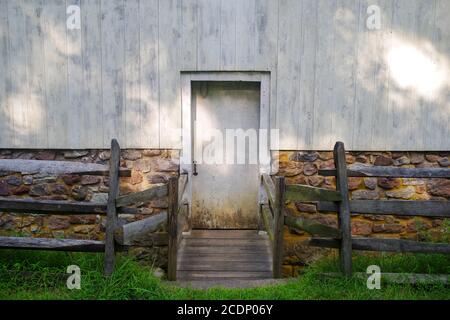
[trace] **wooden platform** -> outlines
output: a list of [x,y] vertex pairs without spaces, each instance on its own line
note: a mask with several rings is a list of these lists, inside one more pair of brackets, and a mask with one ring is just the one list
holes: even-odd
[[181,281],[209,280],[213,281],[228,280],[244,280],[267,279],[272,278],[272,263],[270,243],[266,234],[260,234],[255,230],[192,230],[189,236],[184,234],[178,254],[177,279]]

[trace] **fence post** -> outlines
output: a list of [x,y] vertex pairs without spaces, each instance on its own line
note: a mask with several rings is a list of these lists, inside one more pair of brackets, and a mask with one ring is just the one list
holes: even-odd
[[167,276],[169,281],[176,281],[177,265],[177,257],[178,235],[178,219],[177,215],[178,211],[178,177],[170,177],[168,183],[168,210],[167,231],[169,235],[168,252],[168,272]]
[[274,235],[273,254],[273,278],[282,278],[283,249],[283,242],[284,220],[284,204],[285,182],[285,177],[275,176],[275,193],[274,216],[273,237]]
[[338,219],[339,227],[342,237],[340,247],[340,260],[341,270],[345,276],[352,276],[352,254],[351,231],[351,224],[349,200],[348,187],[347,170],[345,152],[344,144],[341,142],[336,142],[334,149],[334,159],[336,170],[336,189],[341,193],[342,199],[339,203],[339,210]]
[[105,276],[109,276],[113,273],[115,264],[115,253],[114,230],[117,225],[117,214],[115,202],[116,199],[119,194],[119,177],[120,155],[120,147],[116,139],[112,139],[111,144],[110,166],[109,177],[109,188],[107,204],[107,210],[105,240],[105,249],[104,272]]

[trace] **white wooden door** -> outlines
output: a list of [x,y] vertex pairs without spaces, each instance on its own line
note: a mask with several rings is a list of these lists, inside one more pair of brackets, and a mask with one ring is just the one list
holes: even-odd
[[[258,189],[259,167],[257,158],[257,141],[259,125],[260,99],[260,86],[258,82],[196,82],[192,86],[193,142],[194,158],[197,174],[192,177],[192,228],[223,229],[253,229],[257,227],[258,215]],[[227,137],[227,129],[229,134],[246,132],[249,136],[240,142],[245,141],[245,148],[238,148],[238,138]],[[233,148],[229,147],[232,139]],[[220,150],[221,143],[223,148]]]

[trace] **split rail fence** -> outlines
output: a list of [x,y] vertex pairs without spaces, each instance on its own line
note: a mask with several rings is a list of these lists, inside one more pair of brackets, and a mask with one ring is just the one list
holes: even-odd
[[[178,183],[184,191],[188,176],[170,177],[167,184],[158,184],[146,190],[125,195],[119,195],[119,177],[131,177],[131,170],[120,166],[120,146],[114,138],[111,143],[111,153],[109,166],[100,164],[63,161],[20,160],[0,159],[0,170],[9,172],[63,174],[109,176],[109,189],[107,203],[101,203],[29,199],[5,197],[0,198],[0,212],[35,214],[80,215],[106,215],[105,241],[72,239],[37,238],[31,237],[0,237],[0,248],[7,249],[26,249],[85,252],[105,252],[104,273],[107,277],[112,274],[115,266],[116,252],[126,250],[131,246],[169,245],[169,279],[173,270],[173,258],[176,266],[176,245],[174,250],[173,232],[178,230],[173,224],[173,217],[177,217],[175,210],[178,206]],[[123,225],[119,224],[118,213],[137,214],[143,213],[141,209],[126,206],[137,204],[142,205],[154,199],[168,196],[169,202],[168,212],[163,212],[144,219]],[[166,223],[168,232],[156,232]]]
[[[285,185],[284,178],[276,176],[274,180],[267,174],[261,175],[260,212],[264,228],[267,232],[272,243],[273,265],[273,274],[275,278],[281,277],[281,269],[283,261],[283,229],[284,225],[304,231],[312,235],[309,245],[319,247],[338,248],[340,255],[340,267],[343,275],[352,276],[352,250],[398,252],[435,253],[450,254],[450,244],[421,242],[411,240],[359,237],[351,237],[351,214],[368,215],[420,216],[442,218],[450,218],[450,201],[442,200],[426,200],[422,201],[402,200],[350,200],[348,188],[348,177],[380,177],[403,178],[450,178],[450,168],[402,168],[386,166],[370,166],[358,165],[347,168],[343,142],[337,142],[334,148],[334,157],[335,169],[318,170],[321,176],[336,176],[336,190],[332,190],[297,184],[291,185]],[[315,202],[318,211],[329,212],[338,212],[338,228],[331,227],[306,218],[294,216],[284,204],[288,201]],[[437,275],[434,279],[432,275],[397,274],[385,274],[394,281],[419,281],[423,279],[439,280],[449,284],[449,277],[445,275]]]

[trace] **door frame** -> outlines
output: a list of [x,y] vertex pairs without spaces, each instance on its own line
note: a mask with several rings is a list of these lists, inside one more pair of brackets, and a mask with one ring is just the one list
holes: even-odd
[[[188,182],[186,188],[185,196],[182,200],[188,203],[191,209],[192,191],[192,156],[193,152],[192,148],[193,144],[192,140],[193,138],[192,109],[191,101],[192,97],[192,82],[206,81],[204,82],[219,81],[248,82],[260,82],[260,114],[259,129],[265,129],[270,132],[270,76],[270,72],[266,71],[251,71],[247,72],[235,71],[230,72],[226,71],[201,71],[199,72],[181,71],[181,93],[182,115],[182,148],[180,158],[180,172],[188,175]],[[260,164],[259,169],[260,173],[266,173],[270,174],[271,166],[266,164]],[[270,134],[268,133],[267,145],[267,150],[271,150]],[[189,221],[191,213],[189,211]]]

